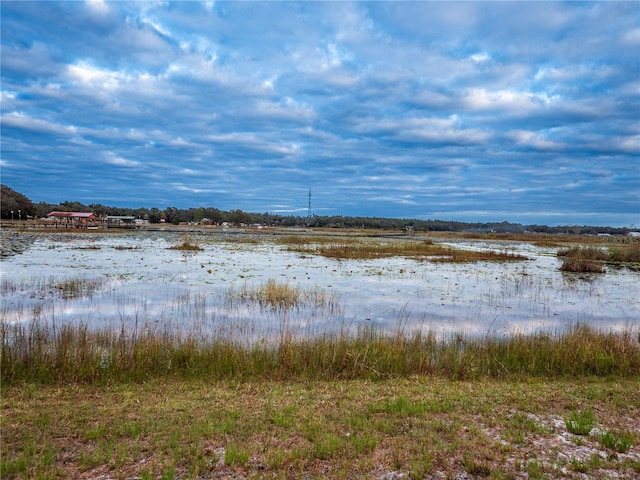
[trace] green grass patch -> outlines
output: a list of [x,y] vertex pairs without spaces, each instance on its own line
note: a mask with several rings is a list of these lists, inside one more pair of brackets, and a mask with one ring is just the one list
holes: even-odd
[[565,424],[569,432],[578,435],[589,435],[595,426],[595,418],[591,409],[584,409],[586,410],[572,412],[569,416],[565,418]]
[[634,434],[628,431],[610,431],[604,432],[600,437],[600,442],[606,447],[616,452],[623,453],[627,453],[636,440]]
[[226,465],[233,466],[241,466],[245,465],[248,461],[250,456],[250,452],[246,449],[241,447],[234,444],[229,444],[225,450],[224,461]]

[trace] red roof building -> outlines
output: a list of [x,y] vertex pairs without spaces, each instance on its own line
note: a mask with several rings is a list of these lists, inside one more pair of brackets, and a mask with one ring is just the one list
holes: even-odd
[[55,211],[49,213],[47,217],[54,219],[57,225],[65,227],[86,228],[93,225],[97,218],[94,213],[82,212],[65,212]]

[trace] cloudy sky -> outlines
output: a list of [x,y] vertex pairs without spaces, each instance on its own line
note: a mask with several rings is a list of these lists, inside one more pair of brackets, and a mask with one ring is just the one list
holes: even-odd
[[319,215],[349,215],[451,220],[623,226],[640,225],[640,9],[637,2],[489,2],[70,2],[15,2],[1,1],[2,182],[37,202],[75,201],[125,207],[215,207],[220,209],[307,215],[308,191],[312,191],[312,212]]

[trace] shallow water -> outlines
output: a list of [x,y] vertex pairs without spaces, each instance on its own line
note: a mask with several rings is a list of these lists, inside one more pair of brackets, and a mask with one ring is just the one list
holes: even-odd
[[[279,336],[284,328],[298,335],[309,335],[372,324],[391,331],[424,328],[440,334],[493,335],[547,331],[555,332],[580,322],[604,330],[638,329],[640,322],[640,273],[627,269],[608,268],[606,275],[562,274],[555,249],[537,247],[527,243],[455,242],[455,246],[476,249],[507,250],[530,258],[522,262],[450,264],[399,258],[367,260],[338,260],[291,252],[268,237],[249,238],[218,234],[195,236],[203,251],[187,252],[167,249],[182,242],[180,234],[149,232],[124,234],[41,234],[20,254],[2,258],[2,317],[4,322],[27,322],[37,319],[54,323],[81,322],[93,327],[134,327],[193,331],[250,340]],[[299,288],[305,300],[293,309],[267,307],[240,295],[271,280]]]

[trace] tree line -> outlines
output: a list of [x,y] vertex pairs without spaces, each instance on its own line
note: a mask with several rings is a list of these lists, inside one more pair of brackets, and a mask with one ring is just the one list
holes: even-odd
[[86,205],[75,201],[67,201],[57,204],[51,204],[44,202],[34,203],[24,195],[4,185],[0,185],[0,216],[4,219],[19,219],[18,212],[22,221],[31,218],[45,218],[52,211],[91,212],[100,217],[109,216],[131,216],[153,223],[198,223],[244,225],[260,224],[265,226],[335,228],[404,229],[411,229],[417,231],[469,231],[507,233],[537,232],[542,233],[603,234],[627,234],[630,230],[625,228],[586,226],[567,226],[525,225],[507,222],[463,222],[443,220],[430,220],[345,216],[289,216],[270,213],[250,213],[238,209],[226,211],[211,207],[202,207],[183,209],[168,207],[164,209],[114,207],[97,204]]

